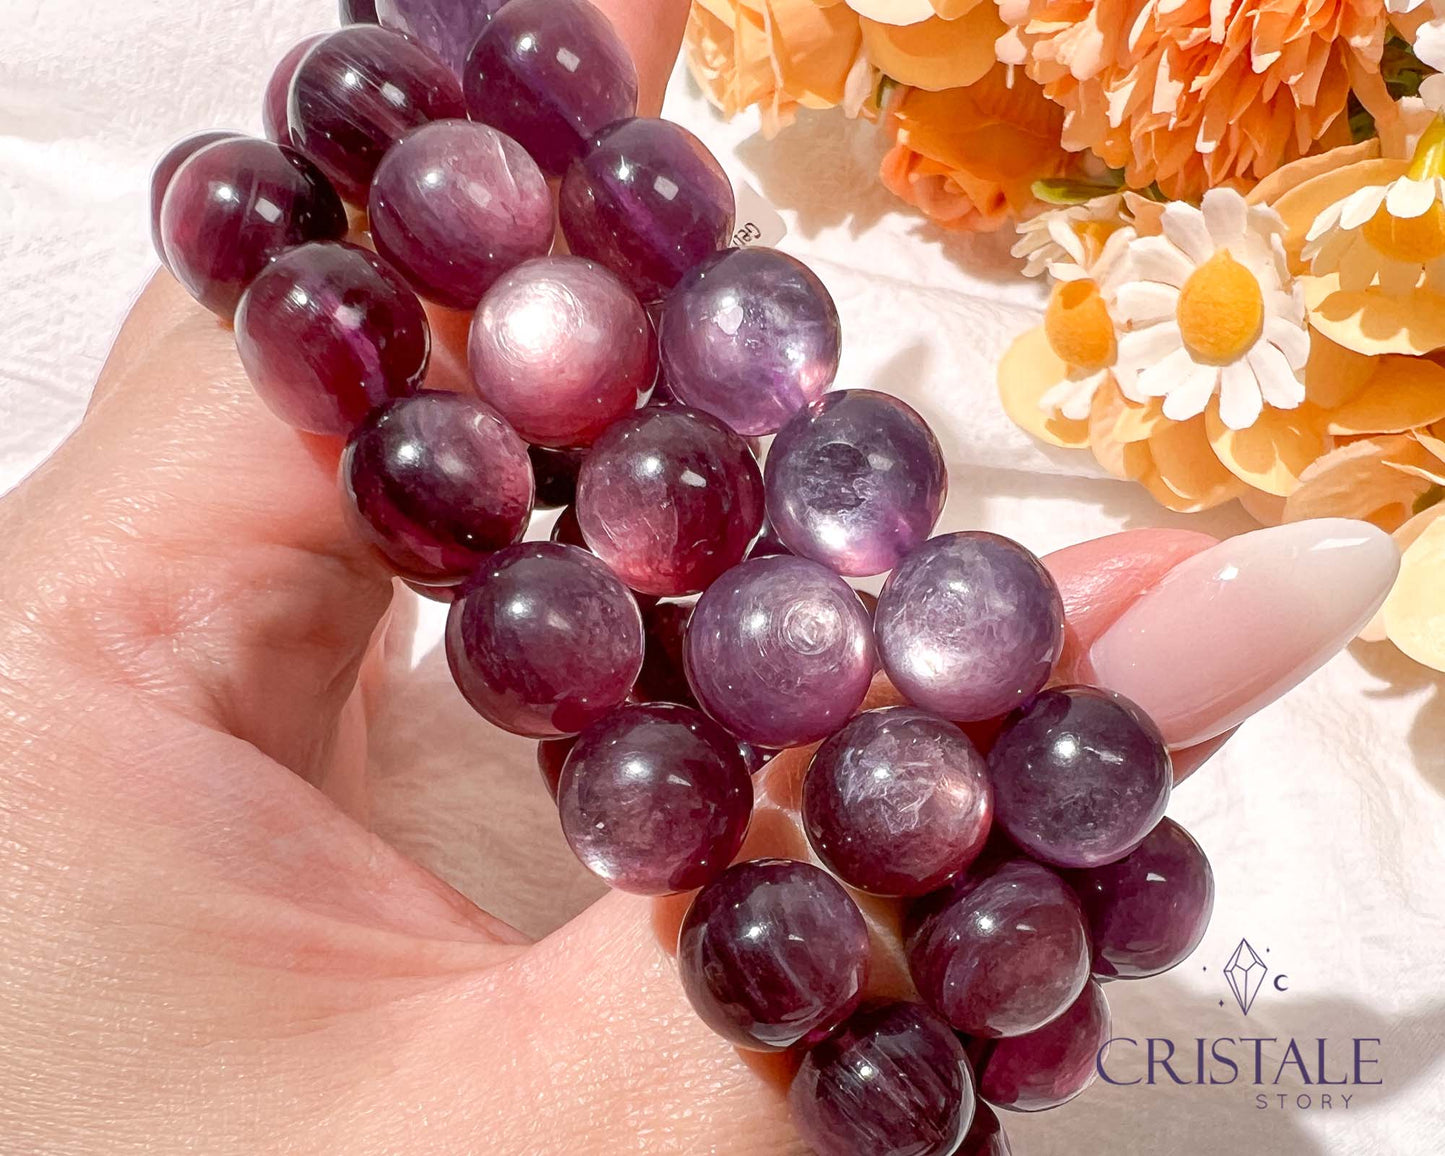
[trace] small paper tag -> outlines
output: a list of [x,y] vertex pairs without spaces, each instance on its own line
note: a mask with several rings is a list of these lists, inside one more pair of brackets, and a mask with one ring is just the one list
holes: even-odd
[[736,226],[731,245],[738,248],[753,247],[774,247],[787,235],[787,227],[781,215],[746,181],[736,184]]

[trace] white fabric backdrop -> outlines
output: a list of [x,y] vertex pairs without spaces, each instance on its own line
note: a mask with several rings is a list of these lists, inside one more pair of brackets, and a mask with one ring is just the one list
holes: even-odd
[[[1096,1088],[1061,1112],[1008,1122],[1020,1156],[1088,1153],[1425,1156],[1445,1149],[1445,853],[1445,682],[1380,647],[1358,646],[1248,725],[1170,807],[1212,855],[1219,888],[1214,924],[1195,958],[1164,979],[1109,987],[1118,1035],[1174,1037],[1186,1051],[1195,1036],[1380,1037],[1382,1087],[1357,1089],[1350,1106],[1257,1109],[1252,1088]],[[150,163],[171,140],[206,126],[259,130],[259,97],[270,66],[293,41],[334,21],[333,0],[0,0],[0,493],[24,476],[75,426],[120,319],[154,264],[147,237],[146,192]],[[722,124],[680,75],[667,107],[778,207],[792,230],[782,246],[812,263],[836,296],[847,330],[841,383],[890,389],[914,403],[939,429],[953,469],[946,528],[982,527],[1013,535],[1040,552],[1122,528],[1170,522],[1225,533],[1245,526],[1237,513],[1185,520],[1162,513],[1141,492],[1086,469],[1084,457],[1048,452],[1011,428],[994,401],[992,365],[1009,338],[1034,318],[1039,290],[1015,274],[1002,240],[947,237],[897,205],[874,181],[880,145],[869,127],[814,115],[769,144],[748,123]],[[422,606],[416,645],[396,647],[375,757],[377,780],[402,817],[387,831],[485,904],[488,888],[457,845],[502,838],[514,816],[494,814],[476,753],[505,753],[503,773],[533,776],[529,744],[495,737],[452,696],[435,643],[438,611]],[[1246,1021],[1229,998],[1219,971],[1244,935],[1290,980],[1287,994],[1267,989]],[[585,900],[592,888],[568,867],[560,846],[522,851],[540,881]],[[448,831],[420,830],[430,796],[449,791]],[[526,925],[525,912],[497,912]]]

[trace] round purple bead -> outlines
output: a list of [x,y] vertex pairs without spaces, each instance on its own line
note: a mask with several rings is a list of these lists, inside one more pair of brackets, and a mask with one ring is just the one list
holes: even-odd
[[402,279],[375,253],[345,242],[319,242],[293,248],[279,256],[257,277],[240,302],[234,319],[239,356],[259,395],[278,417],[295,427],[312,433],[349,435],[373,408],[420,389],[430,355],[430,333],[423,307]]
[[563,738],[542,740],[538,742],[536,753],[538,768],[544,783],[555,802],[557,798],[561,776],[566,759],[577,740],[577,735]]
[[747,831],[753,803],[752,782],[735,740],[722,727],[693,708],[672,704],[658,703],[623,707],[583,731],[567,760],[557,794],[563,832],[574,852],[587,868],[614,888],[636,894],[661,895],[699,888],[720,874],[737,855]]
[[821,281],[801,261],[771,248],[750,248],[717,253],[689,271],[666,298],[658,326],[663,368],[674,393],[683,403],[715,415],[745,436],[776,432],[800,409],[821,397],[836,376],[841,350],[841,325],[834,302]]
[[170,180],[161,208],[162,247],[174,276],[201,304],[229,321],[249,283],[280,253],[303,242],[344,237],[348,224],[343,204],[318,169],[297,152],[257,138],[237,137],[207,145],[184,162]]
[[681,407],[648,407],[614,424],[594,445],[579,473],[577,511],[583,534],[592,550],[635,590],[659,596],[677,596],[701,591],[742,559],[764,516],[761,471],[744,441],[715,418]]
[[804,779],[802,818],[811,845],[826,867],[848,884],[871,894],[918,897],[941,887],[971,864],[985,845],[992,819],[992,796],[983,759],[965,734],[951,722],[912,708],[893,707],[863,712],[818,749]]
[[401,577],[433,587],[462,582],[494,551],[522,539],[533,505],[533,481],[525,444],[496,413],[476,400],[448,392],[426,391],[379,408],[355,431],[342,458],[341,479],[360,533]]
[[339,13],[341,25],[347,25],[363,23],[376,24],[378,20],[376,5],[376,0],[339,0]]
[[550,176],[559,177],[597,131],[616,121],[633,116],[637,109],[638,79],[631,56],[606,17],[584,0],[511,0],[493,18],[471,48],[463,72],[466,100],[471,119],[487,123],[519,141]]
[[969,1129],[976,1105],[972,1077],[965,1050],[948,1026],[929,1009],[917,1003],[891,1003],[854,1014],[836,1033],[807,1052],[788,1095],[793,1123],[816,1156],[954,1156]]
[[1047,867],[1019,858],[996,863],[961,878],[907,939],[909,967],[920,995],[957,1029],[979,1037],[1012,1036],[1035,1030],[1062,1014],[1079,994],[1090,975],[1090,949],[1080,903],[1066,884]]
[[388,149],[408,131],[432,120],[466,117],[457,79],[432,53],[396,31],[359,23],[330,34],[307,53],[297,69],[290,88],[288,114],[292,143],[321,167],[346,200],[364,207],[373,174]]
[[622,703],[634,684],[644,655],[641,615],[631,594],[595,557],[578,548],[550,543],[522,543],[496,552],[482,565],[450,611],[446,639],[447,654],[454,679],[469,703],[484,717],[503,729],[533,738],[552,738],[578,733]]
[[907,404],[891,396],[866,389],[831,393],[799,413],[780,431],[767,456],[766,485],[769,516],[778,536],[796,554],[823,563],[843,575],[859,577],[889,572],[927,539],[939,519],[947,494],[947,472],[940,446],[926,422]]
[[737,1047],[778,1052],[801,1042],[818,1040],[857,1009],[866,981],[870,948],[867,928],[860,911],[842,887],[818,867],[792,860],[766,859],[737,863],[699,891],[681,926],[677,955],[681,981],[689,1001],[706,1024]]
[[560,222],[572,252],[598,261],[617,272],[644,301],[655,301],[672,289],[687,271],[730,242],[736,205],[730,182],[714,157],[692,133],[668,121],[637,117],[607,128],[569,168],[562,184],[559,205]]
[[1015,1111],[1032,1112],[1057,1108],[1083,1092],[1095,1080],[1097,1054],[1110,1037],[1111,1018],[1106,995],[1097,983],[1090,981],[1063,1015],[1031,1033],[993,1042],[978,1065],[978,1092],[981,1097],[997,1107]]
[[505,415],[526,441],[555,448],[586,447],[617,420],[634,410],[656,379],[656,349],[651,323],[640,303],[615,275],[600,265],[572,256],[550,256],[528,261],[498,279],[479,303],[469,339],[469,367],[477,393]]
[[980,721],[1006,714],[1044,686],[1063,649],[1064,629],[1063,603],[1053,579],[1034,555],[1013,541],[987,532],[962,532],[935,537],[909,554],[890,576],[881,593],[875,620],[881,660],[895,687],[913,704],[958,722]]
[[1009,719],[990,752],[988,766],[994,784],[998,823],[1019,846],[1037,859],[1063,867],[1093,867],[1119,860],[1139,845],[1164,816],[1172,784],[1172,764],[1162,737],[1150,719],[1132,703],[1113,692],[1091,687],[1058,687],[1043,692]]
[[150,193],[151,228],[154,248],[162,264],[169,269],[170,263],[165,253],[161,229],[161,214],[164,197],[176,173],[183,164],[198,152],[210,145],[223,140],[240,138],[242,134],[229,131],[219,130],[199,133],[185,138],[171,146],[157,163],[152,173]]
[[712,584],[698,602],[685,639],[684,653],[687,676],[700,705],[735,734],[748,741],[775,749],[821,740],[839,729],[860,708],[874,673],[875,652],[869,615],[854,591],[842,579],[812,561],[782,556],[753,560],[739,565]]
[[1118,862],[1070,874],[1070,879],[1087,912],[1094,951],[1094,974],[1112,978],[1141,978],[1159,974],[1179,964],[1194,951],[1207,929],[1213,908],[1214,882],[1210,863],[1196,841],[1178,824],[1165,817],[1136,850]]
[[534,445],[528,447],[536,483],[536,504],[539,509],[552,509],[570,506],[575,500],[577,476],[586,453],[575,450],[553,449]]
[[450,308],[471,310],[501,275],[526,260],[548,254],[554,233],[551,195],[542,173],[518,143],[486,126],[459,120],[445,120],[426,125],[408,134],[388,152],[375,172],[370,194],[369,221],[377,250],[389,259],[424,297]]
[[955,1156],[1012,1156],[1011,1148],[998,1117],[986,1103],[979,1098],[977,1102],[972,1126]]
[[264,94],[262,112],[263,125],[266,137],[274,142],[291,145],[288,108],[290,86],[300,62],[311,49],[324,38],[326,34],[317,34],[298,42],[285,54],[274,70],[269,80]]
[[408,35],[429,49],[447,64],[460,79],[463,75],[468,54],[487,24],[507,0],[375,0],[376,14],[381,25]]

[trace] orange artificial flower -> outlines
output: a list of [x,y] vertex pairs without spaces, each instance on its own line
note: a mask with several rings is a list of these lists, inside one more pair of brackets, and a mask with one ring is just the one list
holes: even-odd
[[1240,0],[1222,5],[1205,0],[1001,0],[1000,13],[1011,29],[999,42],[999,58],[1023,67],[1067,113],[1062,141],[1069,149],[1090,149],[1111,166],[1125,169],[1127,185],[1142,189],[1156,182],[1171,198],[1196,199],[1209,187],[1252,184],[1287,162],[1320,149],[1349,142],[1347,105],[1351,90],[1380,121],[1396,114],[1378,70],[1388,25],[1380,0]]
[[1063,111],[1045,98],[1037,85],[1022,77],[999,63],[973,85],[936,92],[908,89],[892,108],[888,121],[895,143],[882,164],[882,180],[889,189],[945,227],[970,231],[991,231],[1040,207],[1031,189],[1035,181],[1071,173],[1077,163],[1059,145]]

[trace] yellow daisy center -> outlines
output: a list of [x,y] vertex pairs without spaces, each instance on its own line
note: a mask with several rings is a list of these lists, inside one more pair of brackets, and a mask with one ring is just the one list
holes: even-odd
[[1096,284],[1091,280],[1075,280],[1056,283],[1047,307],[1044,321],[1045,333],[1055,354],[1070,366],[1089,371],[1096,371],[1113,363],[1116,350],[1114,325]]
[[1184,344],[1194,358],[1207,363],[1226,364],[1235,360],[1248,350],[1258,338],[1264,319],[1264,295],[1254,274],[1225,250],[1220,250],[1196,269],[1187,279],[1181,291],[1176,311],[1176,317]]
[[1419,265],[1445,255],[1445,208],[1436,200],[1422,215],[1412,218],[1398,218],[1391,215],[1383,205],[1362,228],[1363,237],[1381,255],[1397,261]]

